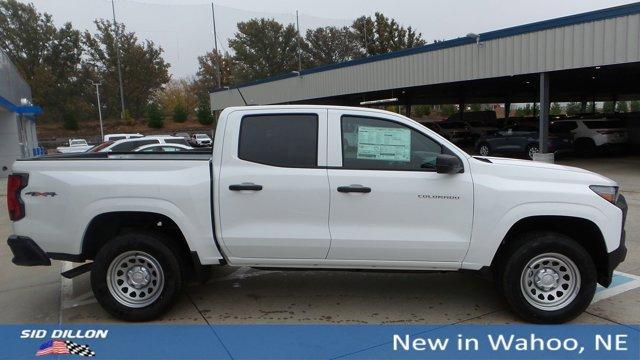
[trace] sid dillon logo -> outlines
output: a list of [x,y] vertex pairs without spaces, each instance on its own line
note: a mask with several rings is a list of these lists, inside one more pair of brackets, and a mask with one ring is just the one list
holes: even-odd
[[77,343],[68,339],[106,339],[108,335],[108,330],[104,329],[96,330],[92,329],[84,330],[66,330],[58,329],[52,330],[49,334],[48,330],[42,329],[32,330],[26,329],[21,331],[20,336],[21,339],[43,339],[50,337],[51,339],[41,344],[36,353],[35,356],[54,355],[73,355],[93,357],[97,354],[91,349],[89,345]]

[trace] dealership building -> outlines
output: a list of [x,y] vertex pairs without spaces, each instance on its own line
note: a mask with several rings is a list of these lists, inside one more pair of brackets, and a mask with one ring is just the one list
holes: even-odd
[[220,110],[230,106],[270,104],[313,104],[358,105],[384,99],[392,99],[406,109],[419,104],[459,104],[461,109],[472,103],[499,103],[504,105],[507,115],[512,103],[540,103],[541,149],[545,149],[550,102],[582,102],[584,107],[590,101],[620,101],[640,99],[640,2],[626,5],[537,22],[478,34],[471,33],[459,38],[395,52],[283,74],[234,87],[214,91],[210,97],[213,110]]
[[12,164],[16,159],[34,156],[41,154],[36,133],[35,116],[43,111],[38,107],[32,104],[30,87],[21,76],[6,54],[0,50],[0,178],[5,177],[10,173]]

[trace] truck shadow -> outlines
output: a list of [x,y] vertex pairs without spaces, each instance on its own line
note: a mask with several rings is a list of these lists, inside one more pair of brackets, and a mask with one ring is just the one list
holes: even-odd
[[188,293],[191,300],[209,323],[375,323],[379,324],[410,323],[452,323],[474,318],[506,308],[505,302],[497,292],[492,282],[470,273],[425,273],[329,271],[269,271],[237,267],[233,272],[216,273],[208,283],[189,287]]

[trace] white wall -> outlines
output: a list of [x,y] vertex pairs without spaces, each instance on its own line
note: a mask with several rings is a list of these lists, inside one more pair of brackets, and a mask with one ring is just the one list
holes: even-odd
[[18,158],[22,158],[22,152],[19,145],[19,136],[17,128],[17,121],[18,115],[7,111],[0,108],[0,178],[7,177],[11,170],[12,163]]

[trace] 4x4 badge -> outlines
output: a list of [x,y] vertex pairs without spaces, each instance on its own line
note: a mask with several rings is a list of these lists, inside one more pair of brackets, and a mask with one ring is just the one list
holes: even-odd
[[54,192],[36,192],[30,191],[32,192],[26,192],[25,195],[27,195],[35,197],[55,197],[57,194]]

